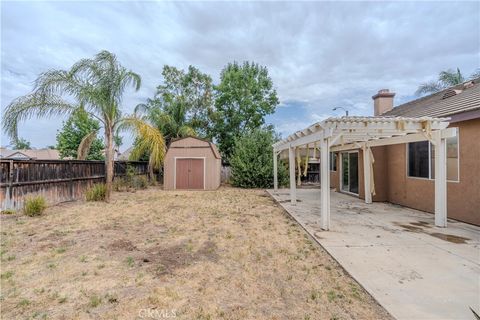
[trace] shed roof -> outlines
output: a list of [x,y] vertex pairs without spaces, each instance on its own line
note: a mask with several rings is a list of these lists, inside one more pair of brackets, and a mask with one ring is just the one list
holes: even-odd
[[185,137],[173,139],[171,141],[168,149],[172,148],[179,148],[175,146],[171,146],[175,143],[182,140],[189,139],[189,138],[204,142],[208,144],[208,145],[211,149],[216,159],[221,159],[221,156],[215,144],[205,139],[200,138],[193,136],[187,136]]
[[438,92],[409,102],[398,106],[387,112],[381,115],[384,116],[420,117],[426,116],[435,117],[443,117],[465,112],[469,111],[480,110],[480,78],[479,78],[454,86]]

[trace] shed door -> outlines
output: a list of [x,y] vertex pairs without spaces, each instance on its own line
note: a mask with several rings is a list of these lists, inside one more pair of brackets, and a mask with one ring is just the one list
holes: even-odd
[[176,159],[176,189],[204,189],[204,159]]

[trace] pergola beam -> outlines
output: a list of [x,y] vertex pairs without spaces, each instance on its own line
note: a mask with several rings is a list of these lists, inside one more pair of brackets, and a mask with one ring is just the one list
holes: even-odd
[[435,225],[439,227],[447,227],[447,189],[446,166],[446,138],[442,137],[442,131],[438,131],[433,133],[433,139],[435,142],[435,209]]
[[274,184],[274,192],[278,192],[278,154],[276,150],[273,150],[273,166]]
[[329,165],[330,160],[329,139],[325,138],[320,141],[320,149],[321,159],[320,164],[321,170],[320,174],[321,186],[321,228],[324,230],[329,230],[330,226],[330,174],[329,170],[330,164]]
[[296,187],[295,166],[295,148],[291,147],[289,149],[289,170],[290,190],[290,200],[292,205],[296,205]]

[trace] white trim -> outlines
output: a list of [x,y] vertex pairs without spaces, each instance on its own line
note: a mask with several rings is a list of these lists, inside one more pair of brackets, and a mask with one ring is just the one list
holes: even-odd
[[[435,181],[435,178],[432,178],[432,171],[431,173],[432,165],[431,167],[432,161],[431,151],[434,144],[429,140],[423,140],[429,143],[428,151],[429,155],[428,154],[429,163],[428,161],[429,166],[428,171],[429,169],[428,177],[418,177],[409,175],[409,150],[408,146],[410,143],[421,142],[423,141],[418,141],[405,143],[405,147],[406,159],[405,163],[406,165],[406,177],[410,179],[424,180],[431,181]],[[457,180],[453,180],[447,179],[447,183],[460,183],[460,140],[457,127],[447,129],[455,129],[457,133],[453,136],[449,134],[442,134],[442,138],[446,139],[456,137],[457,139],[457,163],[458,161],[457,170]],[[447,145],[447,163],[448,161],[448,143]]]
[[177,190],[176,185],[176,169],[177,159],[202,159],[203,161],[204,170],[203,171],[203,190],[206,190],[206,157],[197,157],[181,156],[179,157],[174,157],[174,190]]

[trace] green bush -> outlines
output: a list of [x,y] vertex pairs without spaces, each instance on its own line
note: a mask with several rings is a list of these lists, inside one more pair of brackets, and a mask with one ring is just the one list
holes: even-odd
[[[233,154],[230,160],[231,170],[231,181],[234,186],[245,188],[269,188],[273,186],[273,157],[272,144],[276,141],[274,131],[267,129],[257,129],[236,139]],[[288,184],[287,168],[279,161],[278,166],[278,181],[280,186]]]
[[41,196],[37,196],[35,197],[30,197],[25,199],[24,204],[24,213],[28,216],[32,217],[33,216],[41,215],[43,212],[47,207],[46,200]]
[[102,183],[103,184],[95,184],[86,191],[86,200],[89,201],[102,201],[105,199],[106,191],[106,185]]

